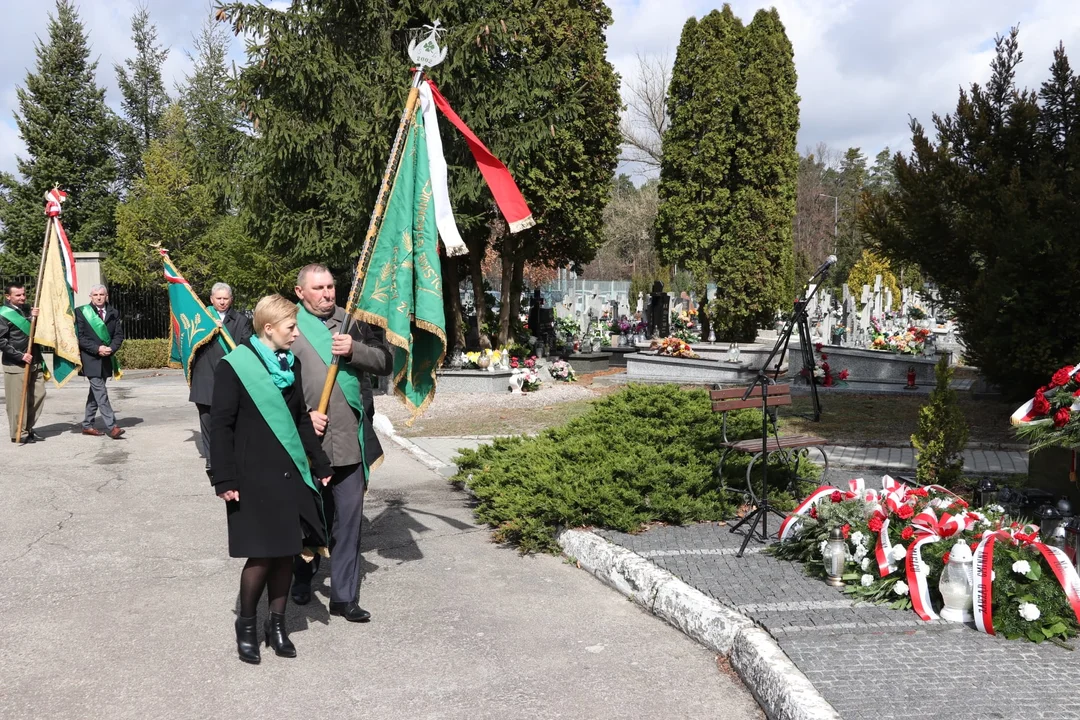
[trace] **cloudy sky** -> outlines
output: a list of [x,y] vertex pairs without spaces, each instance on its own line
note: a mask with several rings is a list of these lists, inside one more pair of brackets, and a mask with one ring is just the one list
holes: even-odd
[[[955,106],[958,87],[986,80],[995,35],[1019,22],[1025,59],[1018,76],[1023,84],[1035,86],[1045,79],[1053,49],[1061,40],[1080,68],[1080,1],[1064,0],[906,0],[902,3],[877,0],[735,0],[731,6],[747,23],[759,7],[777,6],[794,46],[801,101],[800,150],[823,142],[838,150],[857,145],[870,158],[886,145],[898,150],[908,147],[908,115],[929,123],[931,112],[947,112]],[[608,34],[609,57],[626,80],[634,76],[637,55],[666,54],[672,59],[686,18],[705,14],[721,4],[704,0],[608,0],[616,19]],[[15,90],[34,61],[34,38],[45,36],[49,1],[0,0],[4,20],[0,25],[0,171],[15,169],[15,155],[24,151],[11,115],[17,106]],[[138,0],[80,0],[79,6],[98,64],[98,82],[107,86],[107,100],[116,108],[118,101],[113,65],[131,54],[130,17]],[[170,87],[191,69],[185,50],[191,48],[191,37],[210,13],[209,0],[147,0],[162,43],[172,48],[163,72]],[[243,61],[242,47],[232,49],[236,61]]]

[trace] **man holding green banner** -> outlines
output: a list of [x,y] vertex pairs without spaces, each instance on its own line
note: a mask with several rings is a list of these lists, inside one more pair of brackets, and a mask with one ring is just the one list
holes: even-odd
[[[106,382],[109,377],[119,379],[122,375],[116,355],[124,340],[123,330],[118,310],[107,304],[108,294],[104,285],[95,285],[90,292],[90,304],[82,306],[75,311],[76,327],[82,363],[81,374],[87,377],[90,385],[82,431],[84,435],[99,436],[106,434],[113,439],[119,439],[125,431],[116,425],[116,419],[107,393]],[[93,426],[99,410],[106,429],[104,434]]]
[[[323,491],[325,515],[331,530],[330,560],[331,588],[329,612],[352,622],[365,622],[371,615],[358,605],[360,558],[359,546],[364,496],[370,470],[382,461],[382,448],[372,426],[374,407],[368,373],[382,376],[390,373],[393,361],[391,350],[378,331],[363,323],[354,323],[348,336],[340,332],[346,316],[344,309],[336,305],[335,280],[326,266],[315,264],[303,268],[298,276],[295,292],[300,301],[297,327],[301,333],[291,349],[305,368],[302,379],[304,396],[316,432],[322,436],[322,445],[333,467],[333,478]],[[299,604],[310,602],[310,585],[316,565],[298,559],[294,564],[293,601]],[[339,356],[341,362],[326,414],[317,411],[330,364]]]
[[[32,354],[28,353],[31,319],[39,309],[26,307],[26,287],[18,283],[11,283],[6,286],[4,303],[0,308],[0,361],[3,366],[6,408],[8,416],[11,442],[27,444],[42,440],[33,430],[37,419],[42,411],[45,394],[44,372],[40,348],[35,346]],[[18,428],[25,370],[28,363],[32,363],[30,383],[27,394],[24,427]]]

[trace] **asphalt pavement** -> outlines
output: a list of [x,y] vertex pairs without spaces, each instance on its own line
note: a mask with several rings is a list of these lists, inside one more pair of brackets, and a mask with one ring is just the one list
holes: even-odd
[[365,513],[362,605],[374,614],[370,624],[353,625],[327,614],[328,582],[324,569],[317,577],[315,599],[306,607],[289,606],[289,625],[300,657],[281,659],[264,649],[261,666],[243,665],[236,657],[232,631],[241,561],[227,557],[225,513],[201,469],[196,415],[181,377],[175,372],[158,375],[143,373],[109,384],[114,406],[127,435],[119,441],[76,434],[86,394],[85,380],[75,379],[63,390],[50,389],[39,430],[47,441],[30,446],[0,445],[0,677],[0,718],[277,718],[300,717],[365,718],[761,718],[761,711],[740,681],[720,668],[713,654],[558,557],[525,557],[491,542],[487,530],[475,525],[465,496],[394,443],[384,440],[389,459],[374,475]]

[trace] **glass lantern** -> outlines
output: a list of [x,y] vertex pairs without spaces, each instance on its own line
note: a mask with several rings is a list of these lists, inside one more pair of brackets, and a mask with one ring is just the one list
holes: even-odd
[[974,618],[972,611],[974,582],[973,575],[973,556],[970,547],[960,540],[951,550],[949,561],[943,569],[939,581],[939,589],[945,604],[940,614],[942,618],[954,622],[971,622]]
[[1061,512],[1056,506],[1047,504],[1042,506],[1037,510],[1036,515],[1039,522],[1039,534],[1044,542],[1050,541],[1054,536],[1058,527],[1063,524],[1063,520]]
[[983,478],[978,483],[973,495],[973,506],[976,508],[983,508],[993,504],[997,504],[999,489],[997,484],[992,478]]
[[1078,572],[1080,572],[1080,516],[1074,516],[1065,526],[1065,553],[1069,556]]
[[844,583],[842,578],[847,560],[847,544],[843,536],[841,528],[837,527],[831,530],[830,535],[823,553],[823,562],[827,575],[827,584],[840,588]]

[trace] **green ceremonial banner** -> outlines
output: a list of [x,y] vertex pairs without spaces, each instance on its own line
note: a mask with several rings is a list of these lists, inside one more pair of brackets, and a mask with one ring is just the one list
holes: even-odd
[[175,367],[182,367],[187,381],[190,386],[193,361],[196,351],[217,336],[220,329],[215,319],[198,299],[186,281],[177,270],[167,255],[163,251],[164,275],[167,283],[170,306],[170,364]]
[[385,328],[388,342],[394,347],[394,384],[396,392],[415,414],[421,412],[434,397],[437,370],[445,354],[446,342],[441,270],[426,141],[422,117],[418,112],[410,127],[385,214],[377,236],[354,315],[359,320]]

